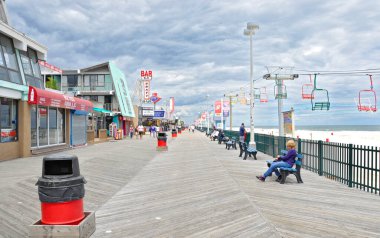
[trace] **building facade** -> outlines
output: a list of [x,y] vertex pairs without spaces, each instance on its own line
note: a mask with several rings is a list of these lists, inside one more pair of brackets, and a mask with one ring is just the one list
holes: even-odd
[[94,105],[93,111],[88,118],[88,130],[93,130],[96,138],[102,137],[101,132],[106,131],[108,136],[112,136],[115,129],[121,129],[125,137],[128,133],[129,126],[133,124],[132,121],[135,115],[126,79],[122,71],[115,65],[111,62],[106,62],[97,65],[81,69],[73,70],[63,70],[61,81],[61,90],[66,93],[74,95],[83,99],[91,101]]
[[0,153],[0,160],[5,160],[28,156],[42,152],[51,151],[70,146],[70,115],[71,111],[88,111],[92,110],[92,106],[91,102],[65,95],[59,92],[53,92],[44,89],[44,81],[42,76],[39,61],[45,61],[47,52],[47,48],[24,34],[19,32],[8,25],[8,21],[5,4],[5,1],[0,0]]

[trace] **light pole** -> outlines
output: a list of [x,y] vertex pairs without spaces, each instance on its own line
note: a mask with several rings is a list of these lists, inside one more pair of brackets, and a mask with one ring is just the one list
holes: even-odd
[[254,139],[254,89],[253,74],[253,70],[252,41],[252,37],[255,33],[255,30],[259,29],[259,26],[252,23],[247,23],[247,27],[244,31],[244,35],[249,36],[250,38],[250,140],[249,144],[250,146],[255,148],[256,146]]

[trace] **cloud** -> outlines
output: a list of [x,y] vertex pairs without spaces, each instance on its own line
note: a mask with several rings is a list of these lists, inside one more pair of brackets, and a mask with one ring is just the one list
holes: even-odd
[[[300,99],[302,85],[310,81],[304,70],[318,71],[329,70],[346,70],[372,68],[377,68],[380,61],[380,34],[377,29],[380,18],[380,2],[374,1],[345,0],[329,1],[307,0],[288,1],[284,0],[252,1],[242,0],[228,1],[152,0],[130,1],[117,0],[113,1],[56,1],[42,0],[34,4],[24,0],[7,1],[12,26],[49,47],[48,61],[62,68],[80,68],[112,60],[123,70],[128,79],[128,85],[132,91],[141,69],[153,70],[152,90],[158,92],[163,98],[176,97],[176,110],[183,118],[190,122],[197,116],[199,110],[207,107],[227,93],[241,91],[242,86],[248,96],[249,76],[249,39],[242,34],[247,22],[256,22],[260,27],[253,39],[253,58],[255,87],[267,87],[269,103],[256,103],[255,114],[256,125],[277,124],[277,103],[274,99],[274,82],[264,80],[260,77],[267,72],[265,66],[271,65],[294,66],[294,72],[302,74],[294,81],[285,81],[289,98],[284,101],[284,109],[295,107],[299,124],[315,123],[338,124],[379,124],[379,113],[370,114],[357,112],[354,101],[358,91],[369,87],[368,76],[320,75],[317,78],[318,87],[328,89],[333,110],[326,112],[312,112],[310,101]],[[236,104],[235,126],[249,121],[249,107]],[[380,89],[380,75],[374,75],[375,89]]]

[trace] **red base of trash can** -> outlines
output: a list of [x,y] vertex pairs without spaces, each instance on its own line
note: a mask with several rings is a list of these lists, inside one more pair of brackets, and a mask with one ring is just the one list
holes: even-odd
[[48,203],[41,202],[41,222],[45,224],[58,225],[71,224],[80,221],[84,218],[83,203],[83,199],[78,199],[80,200],[75,200],[66,202]]
[[181,134],[181,131],[178,131],[178,134]]
[[173,139],[174,138],[177,137],[177,134],[172,134]]
[[166,141],[164,140],[158,140],[158,147],[165,147],[166,145]]

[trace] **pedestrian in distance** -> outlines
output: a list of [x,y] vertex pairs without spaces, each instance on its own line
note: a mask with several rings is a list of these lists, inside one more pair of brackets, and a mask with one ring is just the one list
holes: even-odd
[[133,126],[131,125],[129,129],[130,138],[133,139],[133,135],[135,130]]
[[138,131],[140,139],[141,140],[145,130],[144,126],[140,125],[138,127]]
[[139,135],[138,130],[138,126],[136,126],[135,131],[135,136],[137,140],[138,138],[138,133]]
[[295,163],[295,159],[297,156],[297,152],[295,149],[295,143],[293,140],[289,140],[286,144],[287,148],[288,151],[286,155],[282,156],[277,156],[276,160],[273,161],[271,165],[265,173],[261,176],[256,176],[256,178],[263,182],[265,182],[266,177],[271,176],[274,171],[276,175],[278,177],[276,181],[278,182],[281,181],[281,175],[279,171],[278,172],[278,168],[284,167],[289,168],[293,167],[294,163]]
[[153,138],[156,138],[156,130],[157,130],[155,126],[153,125],[151,129],[151,132],[153,136]]
[[244,143],[245,139],[245,135],[246,131],[245,128],[244,123],[242,123],[240,128],[239,131],[239,141],[242,143]]

